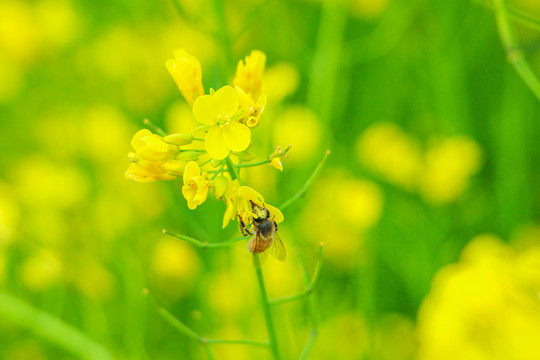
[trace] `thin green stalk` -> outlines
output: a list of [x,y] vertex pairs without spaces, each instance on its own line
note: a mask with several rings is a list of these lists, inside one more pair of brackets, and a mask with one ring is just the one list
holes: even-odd
[[209,360],[214,360],[215,358],[215,357],[211,349],[207,344],[203,344],[203,346],[207,354]]
[[262,165],[270,163],[270,160],[266,159],[268,160],[261,161],[254,163],[236,164],[233,165],[237,168],[249,167],[253,167]]
[[249,239],[249,237],[240,237],[232,239],[227,241],[212,243],[204,242],[188,236],[176,233],[169,232],[165,229],[162,230],[163,233],[177,238],[185,241],[204,250],[208,248],[218,248],[228,246],[233,244],[237,242]]
[[166,136],[167,134],[164,130],[146,118],[146,119],[143,120],[143,122],[146,126],[151,128],[153,130],[159,135],[162,136]]
[[238,174],[235,168],[235,164],[232,161],[229,155],[225,160],[227,165],[227,169],[231,177],[231,180],[239,179],[238,180],[240,184],[240,179],[238,176]]
[[308,179],[302,188],[292,197],[279,206],[279,209],[282,211],[288,207],[304,195],[307,190],[312,186],[315,180],[321,171],[327,159],[328,155],[330,155],[330,150],[326,150],[325,154]]
[[212,176],[210,180],[213,180],[222,172],[224,165],[223,163],[217,171],[215,171],[215,172],[213,176]]
[[540,31],[540,19],[536,18],[535,18],[524,12],[515,8],[516,7],[510,6],[508,7],[510,15],[517,21],[534,29]]
[[237,340],[217,339],[205,339],[206,344],[238,344],[249,345],[259,347],[269,347],[270,343],[267,341],[261,341],[247,340],[241,339]]
[[[307,358],[311,350],[318,335],[318,326],[320,319],[320,310],[318,302],[318,298],[315,296],[309,296],[309,311],[311,318],[312,324],[312,328],[310,334],[303,351],[300,357],[300,360]],[[304,268],[304,280],[306,283],[310,283],[309,276]],[[321,246],[319,255],[322,262],[322,244]]]
[[17,326],[27,329],[43,339],[45,339],[82,359],[109,360],[115,359],[108,350],[100,344],[89,338],[79,330],[57,318],[22,301],[3,292],[0,292],[0,318],[3,318]]
[[[509,15],[517,22],[530,27],[533,29],[540,31],[540,19],[534,17],[515,7],[510,4],[507,5]],[[476,1],[479,5],[484,7],[490,10],[494,10],[494,7],[490,1],[481,1]]]
[[305,346],[301,355],[298,360],[303,360],[307,359],[312,348],[318,335],[318,333],[317,329],[312,329],[309,336]]
[[264,280],[261,268],[256,268],[256,272],[259,286],[261,294],[261,302],[269,339],[270,350],[271,350],[274,360],[279,360],[280,358],[279,351],[271,314],[270,306],[264,282]]
[[495,12],[499,34],[502,44],[507,55],[507,59],[514,68],[518,74],[534,94],[539,101],[540,99],[540,83],[536,75],[526,60],[523,53],[519,48],[515,32],[511,22],[506,0],[494,0]]
[[158,306],[157,310],[159,315],[170,325],[184,335],[192,339],[197,340],[203,342],[203,337],[189,327],[178,319],[164,308]]
[[312,293],[318,284],[320,278],[322,266],[322,256],[323,244],[321,243],[319,247],[319,253],[317,263],[316,263],[313,275],[310,280],[308,279],[308,283],[306,286],[305,290],[299,293],[282,297],[281,298],[271,299],[269,301],[271,305],[275,305],[284,303],[300,299],[307,296]]

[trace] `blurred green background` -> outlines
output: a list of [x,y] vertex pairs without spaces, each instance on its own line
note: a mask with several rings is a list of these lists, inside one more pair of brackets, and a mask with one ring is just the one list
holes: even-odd
[[[309,359],[536,359],[540,351],[540,229],[537,225],[540,199],[539,102],[505,61],[491,4],[463,0],[234,0],[109,1],[67,0],[0,1],[0,318],[0,359],[76,359],[61,328],[21,310],[26,304],[73,326],[119,359],[205,359],[202,345],[177,332],[157,315],[155,305],[141,294],[148,287],[156,301],[198,332],[213,338],[266,339],[255,274],[243,242],[229,248],[202,251],[160,232],[164,228],[208,241],[223,241],[239,235],[234,225],[221,229],[224,204],[214,199],[189,212],[180,190],[180,181],[140,184],[124,179],[131,138],[146,117],[170,132],[193,129],[194,119],[163,64],[180,47],[201,60],[205,89],[218,88],[233,78],[237,61],[258,48],[268,55],[263,88],[269,100],[261,126],[254,131],[254,151],[263,159],[278,145],[293,144],[282,174],[269,167],[244,170],[245,183],[260,191],[275,206],[290,198],[304,183],[327,149],[332,151],[325,168],[306,196],[287,209],[280,233],[289,254],[284,264],[271,259],[263,268],[271,298],[302,291],[304,284],[303,271],[313,272],[319,242],[324,242],[322,279],[313,297],[317,303],[318,336]],[[306,300],[273,308],[283,359],[298,359],[313,323]],[[520,43],[535,72],[540,72],[540,20],[534,26],[516,25]],[[217,359],[270,359],[266,349],[237,345],[214,345]],[[533,19],[540,19],[540,6],[536,0],[515,0],[511,5]],[[90,349],[89,358],[101,358]]]

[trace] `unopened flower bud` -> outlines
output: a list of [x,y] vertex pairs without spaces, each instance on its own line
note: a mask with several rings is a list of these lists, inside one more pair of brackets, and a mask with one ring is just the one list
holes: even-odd
[[182,151],[176,156],[176,160],[181,160],[186,162],[189,161],[195,161],[198,159],[199,153],[195,151]]
[[210,165],[215,168],[221,167],[220,166],[223,164],[223,160],[213,159],[210,161]]
[[270,165],[277,169],[281,171],[283,171],[283,166],[279,157],[278,157],[271,159]]
[[163,166],[167,171],[168,173],[173,174],[177,176],[181,176],[183,173],[186,165],[186,161],[178,160],[170,160],[172,161],[167,161]]
[[180,146],[184,145],[191,144],[193,140],[193,135],[191,134],[172,134],[164,137],[164,141],[170,144]]

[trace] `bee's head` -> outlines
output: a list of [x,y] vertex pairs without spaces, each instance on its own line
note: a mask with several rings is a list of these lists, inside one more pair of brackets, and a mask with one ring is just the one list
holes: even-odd
[[256,205],[253,209],[254,219],[255,222],[259,223],[269,218],[271,216],[270,215],[269,211],[265,208],[257,206]]

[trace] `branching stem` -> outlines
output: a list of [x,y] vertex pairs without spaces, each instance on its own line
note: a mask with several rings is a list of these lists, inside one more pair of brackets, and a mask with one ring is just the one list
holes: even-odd
[[540,99],[540,81],[526,60],[523,53],[519,47],[514,29],[512,25],[506,0],[494,0],[495,12],[500,39],[506,53],[508,62],[512,65],[518,74],[529,88],[534,94],[539,101]]

